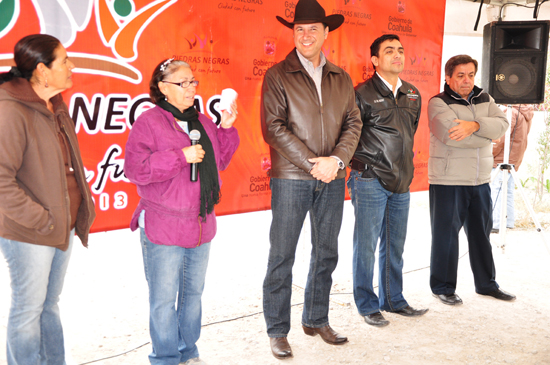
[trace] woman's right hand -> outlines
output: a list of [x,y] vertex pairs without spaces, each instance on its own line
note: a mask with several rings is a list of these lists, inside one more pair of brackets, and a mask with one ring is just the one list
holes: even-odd
[[195,145],[183,148],[182,150],[185,156],[187,163],[191,164],[192,163],[198,163],[202,162],[203,158],[204,158],[205,152],[200,144],[196,144],[198,145]]

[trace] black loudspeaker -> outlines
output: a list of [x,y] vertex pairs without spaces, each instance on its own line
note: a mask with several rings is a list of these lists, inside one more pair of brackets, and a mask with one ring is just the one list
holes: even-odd
[[483,39],[482,88],[487,92],[500,104],[533,104],[542,103],[544,99],[548,43],[549,37],[549,21],[511,21],[507,22],[494,22],[486,24],[484,28]]

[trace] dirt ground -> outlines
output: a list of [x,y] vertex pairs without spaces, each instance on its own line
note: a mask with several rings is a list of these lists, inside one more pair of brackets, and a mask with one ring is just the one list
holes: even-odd
[[[349,337],[349,343],[342,346],[328,346],[318,337],[304,336],[300,324],[304,286],[309,256],[309,228],[307,224],[300,240],[294,274],[292,329],[288,337],[295,356],[283,363],[293,364],[550,364],[550,252],[543,242],[541,235],[524,223],[525,227],[507,231],[505,252],[496,246],[498,235],[493,235],[497,280],[503,289],[517,295],[516,302],[503,302],[475,293],[464,236],[461,240],[461,257],[457,292],[465,303],[456,307],[444,305],[431,295],[428,283],[429,274],[430,236],[427,192],[412,193],[408,237],[405,249],[404,294],[411,306],[431,309],[425,316],[413,319],[387,313],[390,325],[383,328],[368,326],[358,314],[351,293],[351,235],[353,216],[351,204],[346,201],[344,221],[340,238],[340,260],[334,278],[330,317],[332,327]],[[89,250],[77,244],[73,252],[61,301],[62,320],[64,325],[69,364],[148,364],[149,345],[147,289],[144,274],[138,235],[127,230],[92,234]],[[212,247],[203,302],[203,331],[198,344],[201,356],[208,364],[278,364],[282,362],[271,355],[261,305],[261,287],[266,267],[268,248],[267,234],[271,217],[270,211],[219,217],[219,232]],[[0,268],[0,364],[6,364],[4,348],[9,300],[9,280],[6,264],[2,261]],[[546,227],[550,221],[543,213],[541,219]]]

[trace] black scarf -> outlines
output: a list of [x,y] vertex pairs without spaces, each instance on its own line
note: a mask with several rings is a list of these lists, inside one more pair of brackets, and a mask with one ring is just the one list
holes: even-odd
[[165,100],[161,100],[157,105],[163,109],[171,113],[177,120],[188,122],[188,130],[191,131],[195,129],[199,131],[201,136],[199,142],[205,152],[202,162],[198,164],[198,168],[200,180],[201,194],[200,216],[204,220],[207,214],[212,213],[215,205],[219,203],[220,197],[220,189],[218,175],[218,171],[212,144],[203,126],[198,119],[198,111],[192,106],[182,112]]

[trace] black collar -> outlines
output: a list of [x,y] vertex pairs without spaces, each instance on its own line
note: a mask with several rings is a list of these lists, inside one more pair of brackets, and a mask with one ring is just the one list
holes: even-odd
[[480,88],[474,85],[473,91],[473,95],[469,99],[471,100],[467,100],[463,98],[457,93],[451,89],[449,85],[445,82],[444,91],[444,92],[453,98],[461,102],[466,104],[470,104],[473,99],[478,97],[483,93],[483,89]]

